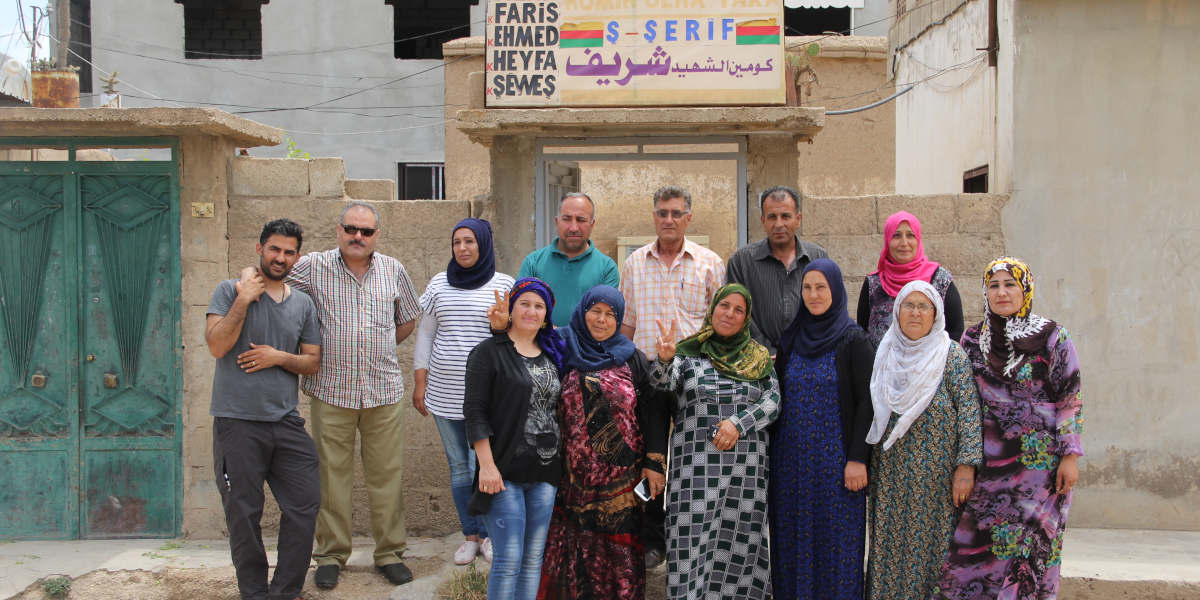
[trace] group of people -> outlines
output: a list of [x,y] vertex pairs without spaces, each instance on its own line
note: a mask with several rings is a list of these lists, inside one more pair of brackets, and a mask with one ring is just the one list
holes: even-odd
[[[262,265],[220,285],[209,311],[209,341],[221,376],[252,378],[267,358],[254,353],[266,345],[275,381],[257,389],[275,394],[258,415],[226,411],[214,384],[214,454],[243,596],[251,583],[267,589],[261,540],[235,540],[235,522],[256,536],[265,477],[283,510],[280,559],[270,597],[296,597],[304,572],[282,575],[284,525],[298,541],[319,502],[317,567],[342,564],[325,517],[328,485],[341,485],[326,465],[326,395],[311,393],[319,468],[302,443],[303,423],[295,413],[296,374],[329,379],[371,394],[384,394],[346,356],[374,350],[366,339],[376,327],[392,331],[396,344],[416,326],[414,408],[435,420],[450,469],[450,485],[465,540],[453,555],[457,564],[490,559],[489,598],[643,598],[647,569],[666,559],[668,598],[1038,599],[1055,597],[1065,521],[1077,472],[1082,422],[1078,364],[1070,336],[1056,323],[1032,312],[1034,282],[1027,266],[1016,258],[997,258],[984,271],[985,318],[964,331],[961,299],[950,272],[925,256],[918,217],[902,211],[887,219],[877,270],[867,276],[852,320],[842,272],[819,245],[799,239],[800,194],[780,185],[759,197],[765,239],[738,250],[728,262],[686,238],[693,203],[687,190],[667,185],[653,194],[655,240],[631,254],[620,269],[590,242],[596,209],[588,195],[573,192],[560,199],[555,240],[526,257],[516,280],[497,271],[490,224],[466,218],[451,230],[451,259],[417,300],[397,285],[386,294],[335,295],[328,281],[298,267],[299,229],[292,249],[268,223],[259,246]],[[265,429],[257,456],[238,459],[256,464],[258,497],[231,489],[228,456],[248,441],[223,432],[237,419]],[[351,204],[339,225],[339,248],[373,237],[379,224],[348,219],[359,210]],[[275,482],[319,469],[321,494],[293,501],[288,490],[311,489],[311,482]],[[285,332],[252,327],[251,315],[278,327],[289,296],[298,299]],[[358,406],[358,423],[366,468],[370,407]],[[356,322],[323,303],[348,303],[367,314],[367,323]],[[400,552],[377,553],[376,565],[399,564]],[[342,276],[368,287],[344,257]],[[304,459],[280,458],[284,446]]]

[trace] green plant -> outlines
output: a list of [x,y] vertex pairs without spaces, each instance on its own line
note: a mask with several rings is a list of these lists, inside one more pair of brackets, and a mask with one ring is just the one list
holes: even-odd
[[288,136],[285,139],[287,143],[287,150],[288,148],[287,158],[302,159],[311,159],[312,157],[308,152],[304,151],[297,146],[294,139]]
[[182,543],[172,540],[165,543],[157,549],[159,550],[166,551],[178,549],[182,547]]
[[797,52],[788,52],[785,57],[788,66],[793,71],[793,84],[801,101],[806,96],[811,96],[813,84],[820,84],[817,75],[812,66],[812,59],[820,54],[820,46],[814,42],[801,47]]
[[65,598],[69,594],[71,586],[71,581],[68,577],[62,576],[53,576],[44,580],[42,584],[43,590],[48,597],[53,598]]
[[80,69],[76,66],[71,65],[65,66],[58,66],[55,61],[47,59],[37,59],[31,62],[30,70],[36,72],[61,70],[76,71]]
[[438,597],[444,600],[487,600],[487,573],[478,571],[473,564],[468,568],[455,571],[451,579],[441,584],[438,589]]

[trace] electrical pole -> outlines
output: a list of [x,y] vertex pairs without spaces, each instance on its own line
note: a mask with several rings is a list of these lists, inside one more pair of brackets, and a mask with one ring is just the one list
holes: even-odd
[[56,66],[60,68],[64,68],[68,66],[68,54],[69,50],[71,21],[70,0],[57,0],[55,6],[57,47],[56,45]]

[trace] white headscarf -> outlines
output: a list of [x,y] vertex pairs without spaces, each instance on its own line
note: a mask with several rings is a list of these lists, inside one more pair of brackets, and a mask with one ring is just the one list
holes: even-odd
[[[935,287],[923,280],[914,280],[905,285],[895,297],[891,325],[883,337],[877,351],[870,386],[874,416],[866,441],[871,444],[879,443],[893,413],[900,415],[892,432],[884,444],[882,449],[887,450],[906,433],[910,426],[925,410],[936,393],[941,381],[951,343],[946,331],[943,301]],[[935,307],[935,317],[930,333],[917,340],[911,340],[901,331],[899,320],[901,305],[912,292],[921,292]]]

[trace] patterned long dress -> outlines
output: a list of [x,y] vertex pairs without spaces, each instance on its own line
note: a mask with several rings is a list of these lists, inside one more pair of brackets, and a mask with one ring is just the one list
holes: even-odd
[[1060,326],[1049,337],[1046,351],[1023,366],[1012,383],[992,375],[978,341],[981,326],[977,325],[964,332],[964,347],[973,368],[982,400],[984,462],[953,539],[944,570],[932,597],[942,599],[1052,600],[1057,597],[1062,543],[1072,492],[1063,495],[1055,492],[1057,467],[1063,455],[1082,454],[1082,406],[1078,358],[1068,332]]
[[539,600],[564,599],[592,599],[639,600],[644,597],[645,567],[641,537],[642,503],[632,490],[640,480],[643,466],[643,436],[639,422],[639,393],[629,366],[625,364],[599,371],[584,373],[572,371],[563,384],[561,416],[565,434],[566,472],[559,488],[546,546]]
[[[890,326],[892,321],[892,313],[895,302],[895,297],[888,294],[881,284],[879,274],[867,275],[865,282],[869,300],[870,311],[868,323],[863,325],[873,346],[877,347]],[[939,266],[932,276],[930,282],[944,300],[953,280],[951,273],[943,267]]]
[[[872,600],[925,600],[929,597],[940,574],[960,512],[953,504],[952,477],[958,465],[978,466],[982,459],[982,449],[979,393],[966,354],[957,343],[952,343],[939,388],[927,407],[898,441],[885,451],[880,443],[875,447],[870,471],[871,511],[869,515],[870,549],[867,576],[867,599]],[[893,415],[882,439],[888,439],[898,417]]]
[[[778,385],[774,375],[755,382],[736,381],[720,375],[707,358],[676,356],[668,367],[655,359],[650,374],[660,388],[673,390],[678,395],[671,446],[672,453],[667,495],[667,593],[672,600],[717,598],[770,599],[770,559],[767,540],[767,478],[768,426],[776,419],[779,403]],[[740,432],[739,440],[731,450],[717,451],[708,432],[726,418],[732,418]]]
[[783,374],[783,404],[771,450],[771,551],[774,593],[775,600],[809,599],[814,600],[858,600],[862,598],[866,490],[851,492],[843,485],[846,461],[839,408],[836,350],[812,359],[792,353]]

